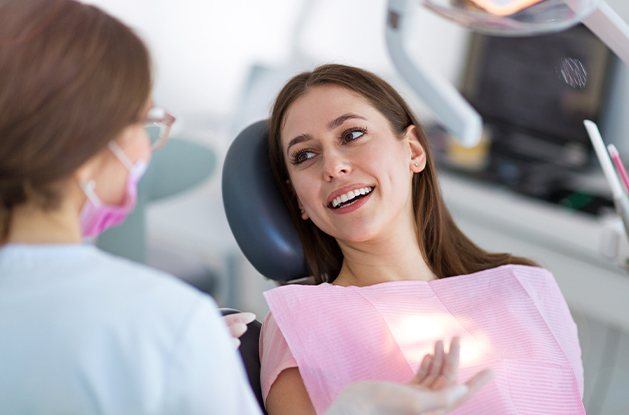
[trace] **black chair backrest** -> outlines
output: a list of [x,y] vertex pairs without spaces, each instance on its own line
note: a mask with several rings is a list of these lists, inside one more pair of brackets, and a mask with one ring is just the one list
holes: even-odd
[[279,281],[286,281],[308,277],[308,273],[301,244],[296,230],[291,222],[287,208],[275,183],[268,157],[268,130],[267,121],[263,120],[252,124],[240,133],[232,143],[227,153],[223,168],[222,189],[224,207],[230,228],[241,250],[254,267],[262,274],[268,278]]
[[[241,250],[254,267],[265,277],[279,281],[286,281],[308,277],[308,272],[304,258],[302,246],[297,233],[291,222],[288,210],[275,183],[268,157],[268,132],[267,121],[263,120],[250,125],[237,136],[229,148],[223,167],[222,190],[224,206],[229,225]],[[264,407],[261,393],[260,374],[259,341],[261,323],[254,321],[248,325],[247,331],[241,338],[240,353],[244,363],[250,384],[264,413]],[[221,309],[223,315],[231,314],[239,311],[231,309]]]
[[[261,328],[261,323],[256,320],[247,325],[247,331],[240,338],[241,343],[239,351],[245,367],[249,382],[262,411],[266,415],[264,404],[262,397],[260,375],[259,340]],[[222,308],[220,313],[224,316],[241,312],[234,309]]]

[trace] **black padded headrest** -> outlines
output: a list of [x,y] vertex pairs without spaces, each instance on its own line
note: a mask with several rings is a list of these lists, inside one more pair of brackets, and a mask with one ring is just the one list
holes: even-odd
[[229,225],[241,250],[254,267],[263,275],[276,281],[287,281],[307,277],[308,273],[303,253],[303,249],[296,230],[291,222],[288,210],[275,183],[268,158],[268,130],[267,121],[263,120],[252,124],[240,133],[232,143],[227,153],[223,168],[222,187],[223,201]]
[[[246,332],[240,337],[240,345],[239,350],[248,378],[251,387],[262,411],[266,415],[262,394],[260,374],[261,366],[259,354],[259,342],[262,324],[259,321],[255,320],[248,324]],[[222,317],[233,314],[240,313],[239,309],[221,308],[220,310]]]

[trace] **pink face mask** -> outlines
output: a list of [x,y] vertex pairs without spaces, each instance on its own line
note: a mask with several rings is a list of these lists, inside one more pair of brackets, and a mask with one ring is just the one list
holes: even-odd
[[97,236],[106,230],[122,223],[134,208],[137,200],[137,188],[138,184],[148,165],[144,162],[132,163],[123,151],[115,142],[111,142],[108,147],[113,153],[129,171],[129,176],[127,182],[126,193],[122,206],[104,204],[95,191],[95,182],[92,180],[87,182],[81,183],[81,187],[87,197],[87,199],[80,213],[80,220],[83,237],[93,237]]

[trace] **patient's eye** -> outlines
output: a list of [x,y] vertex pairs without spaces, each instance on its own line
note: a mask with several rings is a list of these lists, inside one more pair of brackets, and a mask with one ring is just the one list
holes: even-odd
[[295,165],[301,164],[302,163],[308,160],[313,158],[315,155],[314,151],[308,150],[301,150],[294,153],[291,157],[291,163]]
[[365,135],[367,131],[366,128],[351,128],[353,129],[345,130],[341,135],[341,141],[344,143],[348,143],[356,140],[360,138],[364,135]]

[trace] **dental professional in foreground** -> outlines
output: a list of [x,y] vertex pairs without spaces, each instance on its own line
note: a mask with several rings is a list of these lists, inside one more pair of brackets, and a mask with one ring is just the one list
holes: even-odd
[[[163,145],[174,117],[151,103],[150,59],[145,45],[129,28],[97,8],[69,0],[17,0],[0,2],[0,339],[0,414],[260,414],[227,328],[211,298],[161,272],[108,255],[81,241],[121,222],[134,207],[138,183],[150,160],[152,151]],[[462,385],[453,380],[458,368],[459,347],[456,337],[447,356],[429,370],[420,370],[410,383],[364,382],[350,385],[329,408],[328,414],[382,413],[399,414],[443,413],[461,403],[488,381],[488,372],[481,372]],[[161,125],[162,134],[152,143],[144,128],[147,123]],[[236,321],[233,332],[242,333],[244,324]]]

